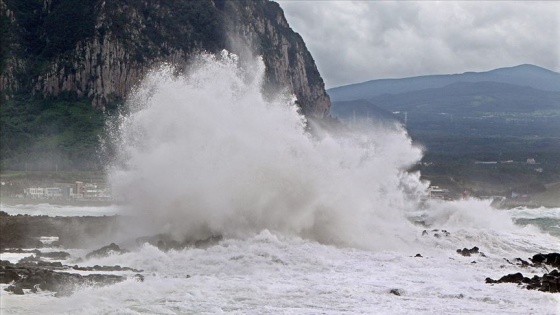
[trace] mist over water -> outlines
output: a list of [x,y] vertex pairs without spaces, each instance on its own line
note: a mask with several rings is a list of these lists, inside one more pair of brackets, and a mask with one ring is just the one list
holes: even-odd
[[[392,249],[407,248],[418,235],[418,228],[408,218],[417,208],[419,199],[428,185],[420,181],[419,174],[405,172],[409,167],[421,159],[421,150],[412,146],[409,138],[401,128],[388,129],[380,128],[313,137],[306,130],[306,120],[299,112],[293,96],[280,93],[274,97],[264,98],[260,90],[265,68],[260,59],[240,66],[236,56],[224,51],[220,56],[202,55],[185,74],[170,66],[163,66],[150,73],[129,99],[130,113],[121,116],[117,124],[112,126],[117,156],[109,172],[114,195],[126,200],[132,214],[143,220],[136,226],[138,235],[168,234],[180,241],[187,239],[203,239],[213,235],[229,237],[249,237],[266,230],[330,244],[368,249]],[[488,221],[490,208],[487,204],[458,202],[444,205],[434,204],[425,221],[436,225],[479,226],[494,228],[513,228],[512,220],[504,215]]]

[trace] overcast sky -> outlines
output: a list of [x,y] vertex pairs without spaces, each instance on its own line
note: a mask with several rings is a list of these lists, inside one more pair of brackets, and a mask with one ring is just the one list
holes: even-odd
[[533,2],[529,1],[463,1],[459,2],[413,1],[292,1],[279,1],[291,27],[302,36],[314,58],[328,88],[382,78],[397,78],[430,74],[462,73],[468,71],[482,71],[528,63],[538,65],[560,73],[560,1]]

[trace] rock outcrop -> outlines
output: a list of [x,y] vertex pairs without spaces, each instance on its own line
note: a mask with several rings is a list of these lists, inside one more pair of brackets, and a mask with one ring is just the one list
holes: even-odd
[[91,0],[77,2],[70,0],[56,1],[46,0],[25,6],[23,2],[0,0],[0,6],[3,30],[0,85],[3,98],[8,99],[15,93],[31,93],[45,97],[56,97],[67,92],[79,98],[89,98],[95,107],[102,108],[123,100],[149,69],[162,62],[169,62],[177,65],[186,64],[191,57],[201,51],[216,52],[225,48],[243,57],[248,49],[262,56],[267,69],[266,73],[265,92],[280,88],[288,88],[295,94],[305,115],[322,118],[328,114],[330,103],[324,84],[313,59],[301,37],[290,28],[279,5],[269,1],[202,0],[190,1],[152,1],[140,0],[113,1]]
[[[506,283],[515,283],[529,290],[535,290],[553,293],[560,293],[560,273],[558,269],[554,269],[549,272],[545,272],[542,276],[534,275],[532,278],[526,277],[520,272],[503,276],[497,280],[487,277],[485,282],[489,284]],[[524,260],[519,258],[514,259],[515,263],[509,263],[525,268],[531,267],[534,268],[542,268],[548,271],[547,265],[554,268],[560,267],[560,253],[553,253],[543,254],[539,253],[529,259],[534,263],[531,264]]]
[[[39,248],[43,247],[43,243],[39,239],[42,235],[54,236],[59,238],[58,245],[68,248],[80,248],[103,241],[107,238],[111,238],[119,228],[119,221],[120,217],[116,216],[90,217],[53,217],[41,216],[15,215],[11,216],[4,212],[0,211],[0,248],[0,252],[8,248]],[[65,254],[59,253],[60,256]]]

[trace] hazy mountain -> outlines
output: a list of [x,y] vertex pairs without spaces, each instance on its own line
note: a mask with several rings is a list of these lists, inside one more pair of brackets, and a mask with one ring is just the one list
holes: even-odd
[[439,75],[434,75],[422,76],[398,79],[385,79],[373,80],[361,83],[332,88],[327,91],[330,96],[332,101],[342,101],[360,99],[369,99],[382,94],[397,94],[414,91],[444,87],[453,83],[462,82],[490,82],[503,83],[521,86],[526,86],[541,90],[554,91],[560,91],[560,74],[534,65],[525,64],[513,67],[505,68],[501,68],[486,72],[468,72],[461,74]]
[[457,82],[438,88],[420,90],[397,94],[383,94],[368,99],[372,104],[389,111],[408,111],[412,114],[424,114],[429,115],[445,113],[474,117],[499,113],[503,114],[510,113],[533,113],[539,111],[560,110],[560,92],[538,90],[532,87],[492,82]]

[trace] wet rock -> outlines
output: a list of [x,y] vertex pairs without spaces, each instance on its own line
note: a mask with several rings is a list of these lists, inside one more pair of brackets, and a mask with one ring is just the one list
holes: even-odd
[[6,215],[1,216],[0,225],[0,251],[15,248],[40,248],[44,247],[39,238],[44,235],[57,236],[60,238],[57,244],[68,248],[82,248],[93,240],[104,239],[108,236],[114,234],[118,229],[118,221],[120,217],[116,216],[94,217],[89,216],[79,217],[58,217],[15,215]]
[[62,268],[63,266],[61,262],[54,262],[38,261],[37,264],[37,266],[49,267],[56,268]]
[[560,253],[556,253],[542,254],[541,253],[534,255],[530,260],[535,264],[544,264],[549,265],[555,268],[560,268]]
[[35,255],[31,255],[23,258],[18,261],[18,264],[28,264],[33,263],[33,264],[37,263],[40,259],[36,256]]
[[21,277],[15,269],[6,269],[2,266],[0,270],[0,283],[8,284],[10,282],[19,280]]
[[402,293],[401,290],[397,289],[392,289],[388,292],[390,293],[398,296],[401,296]]
[[498,281],[498,283],[505,283],[503,282],[512,283],[518,283],[522,281],[524,277],[523,276],[521,273],[514,273],[516,274],[511,274],[501,277]]
[[204,239],[200,240],[190,240],[188,239],[181,242],[174,239],[170,236],[166,234],[157,234],[159,235],[140,237],[136,239],[137,244],[142,244],[147,243],[157,247],[163,251],[174,250],[178,250],[190,247],[203,248],[207,248],[216,245],[224,238],[220,235],[214,235]]
[[24,267],[45,267],[53,269],[59,269],[63,268],[63,266],[61,262],[50,262],[41,260],[39,257],[35,256],[29,256],[27,257],[23,257],[25,258],[19,260],[15,267],[21,268]]
[[469,249],[465,248],[461,249],[457,249],[457,251],[455,251],[463,256],[470,256],[473,254],[478,254],[479,252],[479,248],[475,246],[473,248]]
[[[101,286],[110,285],[126,280],[124,276],[108,274],[95,274],[83,276],[78,274],[69,273],[60,271],[60,269],[65,269],[70,267],[64,266],[59,262],[52,263],[34,260],[25,264],[12,264],[7,261],[2,261],[0,268],[0,279],[6,283],[11,283],[13,284],[4,290],[17,294],[23,294],[23,290],[29,290],[34,293],[43,290],[55,292],[55,296],[66,296],[71,294],[78,288],[85,286]],[[141,271],[126,267],[116,266],[97,266],[87,270],[114,271],[126,271],[141,272]],[[135,279],[142,281],[144,277],[140,274],[135,274]]]
[[434,229],[429,232],[427,230],[423,230],[422,232],[422,236],[426,236],[431,234],[433,237],[440,238],[443,236],[447,237],[451,235],[450,234],[447,230],[445,230]]
[[545,292],[556,293],[560,293],[560,274],[558,270],[554,270],[549,273],[545,273],[542,277],[536,276],[536,275],[531,278],[525,277],[520,273],[511,274],[504,276],[498,280],[494,280],[490,278],[486,278],[486,283],[492,284],[499,283],[516,283],[523,286],[527,289],[532,290],[537,290]]
[[219,243],[223,238],[223,236],[219,235],[214,235],[202,240],[198,240],[194,242],[194,246],[197,248],[207,248],[215,245]]
[[22,288],[18,286],[9,286],[6,290],[6,291],[11,292],[17,295],[24,295],[24,292]]
[[8,266],[13,265],[7,260],[0,260],[0,266]]
[[110,243],[112,244],[103,247],[99,249],[93,251],[87,254],[86,257],[87,259],[95,257],[106,257],[113,254],[123,254],[128,252],[128,250],[124,249],[122,249],[117,245],[114,243]]
[[516,264],[522,267],[527,267],[531,265],[526,261],[520,258],[515,258],[514,261]]
[[488,277],[485,279],[485,283],[491,284],[498,283],[498,281]]

